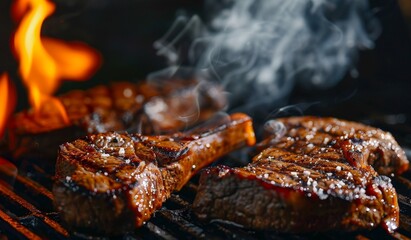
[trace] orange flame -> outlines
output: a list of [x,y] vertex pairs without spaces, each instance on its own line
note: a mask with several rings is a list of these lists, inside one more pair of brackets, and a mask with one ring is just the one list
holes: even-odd
[[5,73],[0,76],[0,139],[1,139],[4,133],[5,126],[8,118],[13,111],[15,106],[16,100],[15,90],[12,85],[6,73]]
[[[62,104],[58,99],[52,96],[59,86],[62,79],[81,80],[87,79],[93,74],[100,62],[99,54],[94,50],[83,44],[77,43],[67,43],[59,40],[43,37],[41,37],[41,30],[42,24],[46,17],[53,13],[55,8],[54,4],[46,0],[17,0],[13,8],[13,16],[17,19],[21,19],[19,27],[16,32],[14,38],[14,46],[16,55],[20,62],[19,71],[25,84],[28,88],[30,102],[37,114],[50,114],[50,105],[54,106],[54,110],[59,112],[65,123],[70,122]],[[45,104],[49,110],[43,109]]]
[[15,21],[17,22],[18,21],[24,16],[25,12],[29,9],[30,3],[31,0],[16,0],[12,6],[12,16],[14,20]]

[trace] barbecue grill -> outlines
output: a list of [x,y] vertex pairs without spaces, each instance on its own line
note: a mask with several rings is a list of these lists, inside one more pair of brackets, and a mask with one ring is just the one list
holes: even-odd
[[[208,223],[202,222],[197,219],[190,208],[196,193],[198,177],[194,177],[180,192],[174,194],[165,203],[143,227],[125,235],[116,237],[118,239],[284,239],[288,238],[297,239],[310,239],[314,238],[329,239],[371,239],[395,237],[402,239],[411,238],[411,172],[407,171],[404,175],[394,178],[393,183],[398,193],[400,210],[400,229],[391,237],[381,229],[369,231],[349,233],[333,232],[296,235],[262,231],[253,231],[222,221],[215,221]],[[0,182],[0,236],[13,239],[89,239],[93,236],[83,235],[79,233],[69,233],[59,219],[59,215],[53,208],[53,197],[51,190],[53,176],[49,169],[43,168],[32,162],[22,161],[20,165],[18,174],[14,176],[14,173],[6,168],[0,168],[0,175],[9,179],[14,179],[14,184],[10,186],[4,182]],[[394,133],[398,131],[411,135],[411,129],[404,131],[403,126],[391,129]],[[411,159],[411,149],[406,147],[407,157]]]
[[[383,27],[387,32],[378,39],[376,51],[363,54],[359,69],[362,79],[351,86],[352,81],[344,81],[328,92],[307,92],[298,88],[293,94],[289,102],[291,108],[272,113],[270,117],[298,114],[328,115],[363,122],[383,129],[392,133],[406,152],[408,159],[411,160],[411,88],[411,74],[409,64],[411,60],[409,38],[403,30],[402,21],[397,17],[386,12],[399,12],[390,8],[381,15]],[[402,239],[411,238],[411,170],[401,175],[391,178],[398,194],[400,211],[400,229],[393,235],[389,235],[380,228],[374,230],[349,233],[339,232],[314,233],[301,235],[249,230],[234,224],[218,220],[207,222],[200,222],[190,208],[195,196],[198,182],[198,176],[194,177],[181,191],[172,195],[146,224],[132,232],[113,238],[120,239],[290,239],[384,239],[392,237]],[[69,231],[65,228],[53,206],[53,196],[51,192],[55,167],[42,163],[40,159],[33,161],[24,159],[19,161],[0,155],[6,159],[12,161],[18,168],[18,174],[9,168],[0,166],[0,239],[79,239],[104,238],[100,236],[91,236]],[[112,76],[120,69],[111,66],[108,61],[96,78],[106,75],[113,78],[127,78],[134,75],[134,66],[129,67],[119,76]],[[16,69],[15,63],[6,62],[12,57],[5,54],[0,59],[7,70]],[[154,64],[158,59],[152,59],[142,67],[149,71],[160,68],[159,64]],[[109,55],[111,49],[101,42],[99,47]],[[156,36],[145,40],[142,46],[150,45]],[[269,115],[268,113],[255,121],[261,124]],[[98,81],[93,81],[81,86],[87,87]],[[342,96],[348,99],[335,99],[335,96]],[[193,4],[195,9],[203,3]],[[372,64],[364,63],[372,58]],[[187,1],[180,1],[192,7]],[[348,91],[341,95],[341,89]],[[391,28],[392,24],[400,28]],[[319,102],[322,104],[309,104],[314,102]],[[145,6],[153,7],[155,3]],[[99,37],[103,37],[101,30]],[[49,30],[52,34],[54,29]]]

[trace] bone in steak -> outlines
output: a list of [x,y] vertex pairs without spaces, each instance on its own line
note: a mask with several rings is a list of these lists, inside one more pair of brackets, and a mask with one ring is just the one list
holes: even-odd
[[384,174],[395,173],[399,174],[408,168],[408,162],[404,153],[390,134],[379,129],[352,122],[329,118],[305,117],[293,117],[269,121],[271,136],[259,144],[261,151],[247,166],[240,168],[232,168],[221,166],[208,169],[201,175],[199,188],[193,206],[200,219],[224,219],[243,225],[248,228],[297,233],[315,231],[325,231],[333,229],[353,231],[360,229],[370,229],[380,225],[390,233],[399,226],[399,210],[396,193],[388,177],[378,175],[377,171]]
[[166,136],[145,136],[137,134],[104,133],[93,135],[61,145],[56,166],[56,179],[53,189],[56,207],[61,213],[61,217],[70,229],[83,232],[114,235],[128,231],[140,226],[149,219],[152,213],[161,206],[174,190],[178,190],[200,169],[214,161],[221,156],[247,144],[252,145],[255,141],[251,118],[245,115],[238,113],[232,115],[222,123],[216,122],[209,123],[202,127],[189,133]]
[[[74,140],[87,134],[129,130],[146,134],[175,132],[186,127],[207,119],[226,105],[226,100],[221,87],[211,82],[203,82],[193,79],[184,80],[180,79],[169,79],[160,83],[150,82],[141,82],[136,84],[124,82],[116,82],[109,86],[101,85],[85,91],[79,90],[71,91],[58,97],[67,113],[69,124],[63,121],[59,112],[46,103],[40,113],[34,113],[30,111],[23,111],[15,115],[9,127],[9,147],[10,151],[16,159],[23,157],[28,158],[50,159],[55,160],[58,146],[65,142]],[[181,98],[185,101],[175,101]]]

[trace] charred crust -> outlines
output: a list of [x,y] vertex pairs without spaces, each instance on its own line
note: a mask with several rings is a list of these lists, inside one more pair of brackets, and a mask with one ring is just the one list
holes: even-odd
[[[305,117],[277,118],[286,127],[286,132],[279,134],[266,129],[267,138],[257,146],[260,151],[247,166],[240,168],[216,167],[203,171],[194,204],[194,209],[201,219],[223,219],[235,222],[248,228],[292,232],[323,231],[334,229],[349,231],[374,228],[379,225],[390,233],[398,227],[399,209],[395,191],[388,178],[377,174],[401,173],[408,168],[408,162],[403,151],[390,134],[379,129],[357,123],[331,118]],[[269,204],[278,204],[268,216],[265,211],[255,212],[253,208],[258,208],[264,198],[270,199],[265,207],[268,209]],[[245,185],[254,187],[240,187]]]
[[[107,133],[90,135],[85,138],[61,145],[56,166],[56,177],[53,189],[56,208],[60,211],[63,220],[70,229],[84,229],[85,231],[110,235],[133,229],[142,225],[151,215],[170,195],[172,191],[178,190],[200,169],[225,154],[241,146],[255,142],[250,118],[242,114],[233,116],[233,120],[222,127],[210,124],[212,134],[202,138],[199,134],[191,135],[175,134],[171,136],[145,136],[136,134],[130,135],[126,133]],[[242,122],[241,118],[247,119]],[[117,229],[118,225],[123,224]]]

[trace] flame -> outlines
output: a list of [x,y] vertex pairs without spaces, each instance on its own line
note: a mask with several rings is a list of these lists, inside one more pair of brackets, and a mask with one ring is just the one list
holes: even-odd
[[24,82],[28,89],[30,102],[36,114],[50,114],[50,112],[45,110],[44,105],[49,110],[51,105],[59,113],[66,124],[70,121],[61,102],[52,96],[59,86],[62,79],[79,80],[83,80],[88,78],[93,74],[100,62],[100,58],[98,53],[84,44],[78,43],[68,43],[56,39],[41,37],[41,30],[42,24],[46,18],[54,12],[55,8],[54,4],[46,0],[17,0],[13,6],[13,15],[15,19],[20,19],[20,24],[14,36],[14,48],[16,55],[20,62],[19,71]]
[[18,0],[17,2],[16,0],[12,6],[12,16],[13,18],[16,22],[22,18],[27,10],[29,9],[30,3],[31,0]]
[[6,73],[3,73],[0,77],[0,139],[1,139],[4,133],[5,126],[8,118],[13,111],[15,106],[16,100],[15,90],[12,85]]

